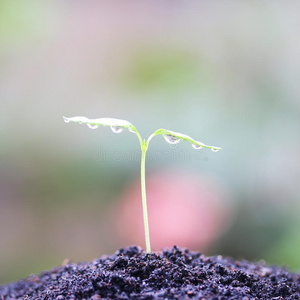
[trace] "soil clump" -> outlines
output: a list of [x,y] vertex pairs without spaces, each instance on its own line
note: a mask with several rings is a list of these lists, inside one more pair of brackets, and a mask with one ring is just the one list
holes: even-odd
[[93,300],[104,299],[118,299],[122,300],[133,299],[153,300],[158,299],[214,299],[218,300],[227,299],[240,299],[244,300],[269,299],[279,300],[300,299],[300,274],[291,273],[283,268],[245,261],[238,261],[231,258],[225,258],[221,256],[207,257],[198,252],[192,252],[186,249],[181,249],[175,246],[172,249],[157,253],[146,254],[141,248],[134,246],[117,250],[114,255],[102,257],[93,261],[76,264],[72,263],[54,268],[39,275],[32,275],[25,279],[5,285],[0,286],[0,299],[49,300],[89,299]]

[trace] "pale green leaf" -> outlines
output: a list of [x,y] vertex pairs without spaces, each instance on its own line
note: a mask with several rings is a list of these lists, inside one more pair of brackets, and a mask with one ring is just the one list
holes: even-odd
[[221,147],[207,145],[199,141],[194,140],[194,139],[189,136],[185,134],[180,133],[169,130],[163,129],[159,129],[153,134],[155,135],[160,134],[158,135],[162,135],[168,143],[172,144],[176,144],[183,140],[191,143],[195,149],[207,148],[212,150],[212,151],[216,152],[222,149]]
[[120,129],[127,128],[131,131],[135,131],[135,128],[129,121],[112,118],[103,118],[91,119],[81,116],[75,116],[77,117],[66,118],[68,117],[63,117],[66,123],[73,122],[81,124],[87,124],[89,128],[95,129],[99,126],[110,126],[114,132],[119,132],[116,130]]

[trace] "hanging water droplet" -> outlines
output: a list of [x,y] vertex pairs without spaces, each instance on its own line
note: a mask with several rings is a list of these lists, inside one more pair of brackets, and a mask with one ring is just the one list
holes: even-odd
[[135,133],[135,131],[130,127],[129,126],[128,130],[133,133]]
[[121,133],[122,132],[124,128],[119,126],[111,126],[111,130],[115,133]]
[[192,146],[193,148],[198,150],[202,148],[204,148],[200,145],[192,144]]
[[96,124],[95,125],[91,124],[87,124],[87,126],[91,129],[96,129],[100,126]]
[[166,134],[164,135],[163,136],[168,143],[172,144],[176,144],[180,142],[182,140],[179,138],[169,134]]
[[69,123],[70,121],[68,118],[64,118],[64,121],[65,123]]
[[218,152],[220,150],[215,148],[214,148],[210,149],[214,152]]

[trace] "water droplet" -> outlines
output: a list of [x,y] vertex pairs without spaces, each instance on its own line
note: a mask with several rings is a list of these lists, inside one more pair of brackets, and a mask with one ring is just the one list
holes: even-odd
[[204,148],[200,145],[192,144],[192,146],[193,148],[198,150],[202,148]]
[[129,126],[128,130],[133,133],[135,133],[135,131],[131,128]]
[[168,143],[171,144],[176,144],[180,142],[181,140],[181,139],[169,134],[167,134],[163,135],[163,136]]
[[68,118],[64,118],[64,121],[65,123],[69,123],[70,121]]
[[91,124],[87,124],[87,126],[91,129],[96,129],[100,126],[96,124],[95,125]]
[[124,128],[119,126],[111,126],[111,130],[115,133],[121,133],[122,132]]
[[211,150],[214,152],[218,152],[220,150],[218,149],[212,148]]

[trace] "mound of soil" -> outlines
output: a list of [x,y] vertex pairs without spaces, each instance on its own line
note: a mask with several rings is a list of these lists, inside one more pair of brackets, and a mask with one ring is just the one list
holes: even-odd
[[300,274],[290,273],[282,268],[267,266],[263,264],[251,263],[247,261],[239,261],[229,258],[222,258],[221,256],[207,257],[199,253],[180,249],[175,246],[170,250],[166,250],[161,253],[147,255],[142,249],[134,246],[118,250],[113,256],[105,256],[88,263],[70,264],[54,268],[37,276],[33,275],[26,279],[0,287],[1,299],[54,299],[58,300],[69,299],[146,299],[241,299],[245,300],[249,299],[300,299]]

